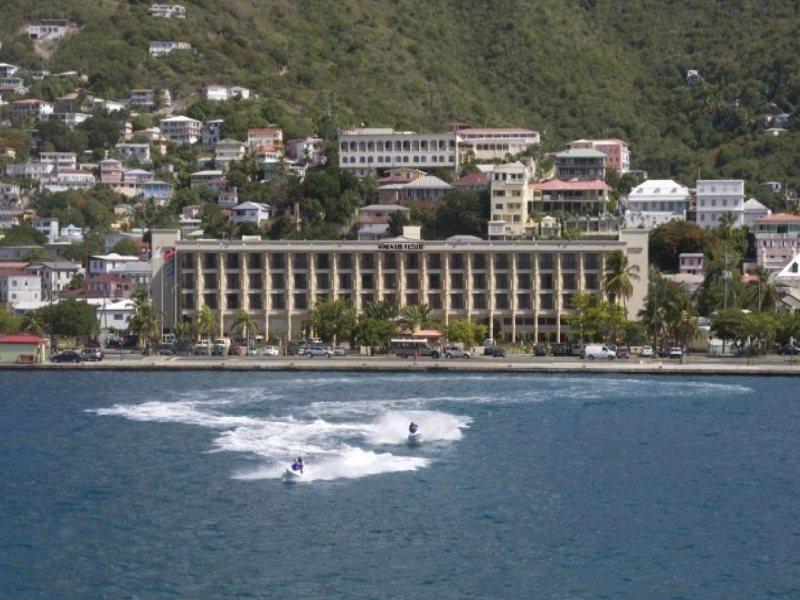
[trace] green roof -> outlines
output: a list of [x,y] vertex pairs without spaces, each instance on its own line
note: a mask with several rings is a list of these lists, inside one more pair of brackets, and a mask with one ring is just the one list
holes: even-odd
[[563,151],[556,154],[556,157],[573,158],[604,158],[605,154],[601,151],[590,149],[568,149],[570,150]]

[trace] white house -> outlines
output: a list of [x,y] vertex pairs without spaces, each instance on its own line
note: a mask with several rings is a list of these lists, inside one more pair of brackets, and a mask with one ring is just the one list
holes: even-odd
[[39,155],[39,162],[53,165],[55,171],[68,170],[75,170],[77,167],[77,155],[73,152],[41,152]]
[[756,223],[756,222],[763,217],[771,215],[772,211],[754,198],[752,198],[743,203],[743,212],[744,222],[752,232]]
[[129,108],[139,108],[152,109],[159,105],[163,107],[170,107],[172,104],[171,92],[166,89],[157,90],[151,89],[132,89],[128,101]]
[[14,77],[18,71],[20,67],[7,63],[0,63],[0,77],[5,78]]
[[13,204],[17,202],[21,195],[21,188],[18,184],[7,183],[0,181],[0,203],[5,204]]
[[698,180],[696,184],[696,196],[697,200],[696,213],[696,220],[700,227],[711,228],[718,226],[723,213],[732,213],[734,217],[733,225],[737,227],[744,223],[743,207],[744,201],[744,180]]
[[530,169],[524,164],[519,162],[508,164],[498,165],[488,175],[490,182],[490,213],[489,238],[510,238],[524,235],[527,227],[532,225],[530,218],[533,196],[533,189],[530,184],[531,174]]
[[30,263],[25,267],[25,271],[40,278],[41,282],[42,295],[42,299],[49,299],[51,294],[55,297],[62,290],[67,289],[68,285],[72,280],[74,276],[83,271],[83,268],[80,263],[65,261],[48,261],[46,262],[34,262]]
[[71,31],[76,31],[78,28],[77,24],[71,21],[54,19],[48,19],[44,20],[39,20],[28,23],[26,29],[29,38],[33,40],[56,40],[61,38]]
[[690,193],[687,187],[683,186],[672,180],[647,180],[631,190],[627,200],[627,209],[625,213],[625,222],[627,227],[633,228],[642,226],[647,229],[653,228],[672,220],[685,220],[690,202]]
[[168,4],[157,4],[153,3],[148,11],[150,15],[157,18],[185,18],[186,14],[186,10],[184,6],[177,4],[172,5]]
[[250,95],[250,90],[247,88],[236,86],[209,85],[205,89],[204,95],[206,100],[211,101],[228,101],[236,98],[240,98],[244,100],[249,99]]
[[95,176],[92,172],[78,169],[69,170],[65,169],[51,175],[48,180],[43,182],[43,186],[51,192],[56,192],[77,189],[87,189],[93,187],[96,182]]
[[283,143],[283,133],[281,128],[267,127],[269,128],[259,128],[249,129],[247,133],[247,143],[249,147],[268,146],[272,146],[276,148],[282,147]]
[[34,302],[42,299],[41,279],[35,275],[24,270],[4,269],[0,269],[0,303],[7,303],[13,306],[21,302]]
[[53,165],[39,162],[27,162],[25,163],[10,163],[6,165],[6,174],[11,177],[25,177],[39,180],[48,178],[53,171]]
[[527,150],[532,146],[538,145],[540,141],[540,133],[526,128],[508,127],[491,127],[481,128],[465,127],[456,129],[459,139],[458,144],[463,158],[470,156],[477,160],[484,160],[505,159],[507,155],[516,155]]
[[259,226],[269,219],[270,211],[269,205],[251,202],[244,202],[233,208],[231,212],[231,221],[235,223],[251,223]]
[[443,168],[455,171],[459,164],[457,143],[459,138],[455,132],[422,134],[411,131],[396,131],[390,128],[358,128],[344,131],[339,136],[339,166],[359,177],[372,173],[380,172],[399,167],[406,167],[427,170]]
[[110,253],[105,255],[95,255],[90,257],[89,271],[90,275],[106,273],[111,273],[127,263],[140,261],[138,256],[121,255],[117,253]]
[[60,121],[67,125],[70,129],[74,129],[75,127],[88,120],[91,116],[91,114],[79,112],[61,112],[55,113],[49,115],[48,119],[52,121]]
[[149,48],[149,54],[154,57],[159,57],[168,55],[175,51],[190,51],[192,48],[191,44],[186,42],[166,41],[151,41]]
[[217,166],[227,166],[229,163],[242,160],[245,155],[245,147],[244,143],[234,139],[226,139],[218,142],[215,147],[215,154],[214,161]]
[[83,229],[71,223],[64,227],[61,228],[59,234],[59,241],[64,241],[72,243],[79,242],[83,240]]
[[202,133],[202,122],[188,117],[182,115],[167,118],[160,120],[160,129],[162,134],[169,140],[176,143],[185,144],[192,144],[196,143],[200,140]]
[[124,160],[134,160],[138,163],[143,164],[148,164],[151,160],[150,145],[145,143],[119,143],[115,146]]
[[11,120],[15,122],[25,121],[34,122],[46,119],[53,114],[53,104],[43,100],[31,98],[16,101],[11,103]]
[[58,219],[50,218],[38,218],[33,220],[32,225],[35,229],[47,237],[50,243],[54,243],[59,237],[59,223]]

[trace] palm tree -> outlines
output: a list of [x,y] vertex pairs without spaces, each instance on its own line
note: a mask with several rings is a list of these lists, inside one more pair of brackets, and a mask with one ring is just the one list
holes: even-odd
[[397,319],[399,314],[398,306],[394,303],[385,300],[377,302],[371,302],[366,305],[364,309],[364,314],[368,317],[380,321],[393,321]]
[[616,250],[610,257],[607,266],[607,271],[603,284],[604,291],[611,297],[613,302],[622,304],[623,308],[627,309],[627,300],[633,293],[633,284],[632,282],[639,279],[639,266],[635,265],[630,265],[627,255],[620,250]]
[[208,347],[208,353],[210,356],[211,348],[210,338],[217,332],[219,323],[219,317],[213,312],[209,306],[204,304],[199,309],[196,314],[195,321],[195,327],[198,337],[206,336],[209,340]]
[[45,327],[45,323],[41,315],[38,311],[27,311],[23,317],[21,323],[21,327],[23,331],[29,332],[40,337],[44,336]]
[[152,301],[146,292],[138,291],[132,296],[133,304],[132,315],[128,327],[131,332],[137,335],[139,342],[146,347],[160,338],[162,320]]
[[778,303],[778,294],[777,287],[770,278],[770,272],[762,266],[758,266],[753,269],[749,270],[749,274],[755,276],[757,280],[749,282],[748,286],[751,296],[754,301],[753,304],[758,311],[768,310],[774,313]]
[[233,334],[237,332],[246,340],[248,349],[249,347],[250,333],[258,334],[258,326],[256,318],[252,314],[241,308],[236,311],[230,332]]
[[414,332],[418,331],[429,324],[431,320],[431,308],[426,304],[420,305],[409,305],[400,310],[400,320],[402,325],[410,329]]

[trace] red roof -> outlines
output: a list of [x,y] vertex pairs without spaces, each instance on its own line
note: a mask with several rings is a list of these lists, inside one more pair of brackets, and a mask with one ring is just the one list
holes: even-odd
[[486,173],[478,172],[473,172],[465,175],[459,178],[453,182],[454,187],[455,186],[476,185],[485,183],[488,181],[488,177]]
[[46,343],[46,340],[35,335],[29,334],[11,334],[0,337],[0,344],[31,344],[42,345]]
[[534,190],[547,191],[564,191],[599,190],[601,191],[609,189],[606,183],[599,179],[587,181],[564,181],[557,179],[552,179],[541,183],[537,183],[533,185]]
[[18,276],[36,277],[33,275],[29,272],[24,270],[10,269],[4,269],[0,268],[0,276],[4,277],[11,276],[20,277]]
[[800,223],[800,216],[790,214],[786,213],[778,213],[776,214],[768,215],[760,218],[755,221],[758,223]]
[[274,134],[281,133],[281,129],[277,128],[253,128],[248,130],[248,135],[259,135]]

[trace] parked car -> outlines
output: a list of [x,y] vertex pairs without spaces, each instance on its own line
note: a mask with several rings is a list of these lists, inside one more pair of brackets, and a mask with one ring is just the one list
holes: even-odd
[[349,349],[343,346],[336,346],[333,350],[333,356],[343,357],[347,355]]
[[294,341],[290,341],[287,343],[285,351],[287,356],[298,355],[303,355],[308,343],[304,340],[296,340]]
[[305,348],[304,355],[310,358],[319,357],[331,358],[333,356],[333,352],[328,348],[323,345],[313,344]]
[[657,349],[657,355],[661,358],[668,358],[669,356],[669,348],[664,347]]
[[158,354],[161,355],[171,356],[175,354],[175,345],[168,343],[162,343],[159,347]]
[[540,343],[535,345],[533,349],[533,355],[542,357],[548,355],[549,350],[547,344]]
[[228,349],[228,356],[244,356],[246,351],[245,347],[239,344],[232,344]]
[[81,359],[85,361],[94,362],[98,362],[103,360],[104,354],[101,348],[97,347],[86,347],[81,352]]
[[670,359],[681,359],[683,356],[683,351],[681,347],[670,347],[668,355]]
[[452,345],[445,348],[445,356],[450,359],[457,358],[471,358],[472,356],[471,352],[463,347],[459,346]]
[[800,347],[794,344],[785,344],[780,346],[778,350],[778,355],[800,355]]
[[579,357],[583,355],[583,346],[577,342],[572,344],[568,345],[569,355],[573,356],[577,356]]
[[568,352],[568,349],[566,345],[558,343],[552,345],[551,351],[553,356],[567,356]]
[[484,346],[484,356],[499,357],[506,357],[506,352],[504,348],[494,345],[490,346]]
[[224,345],[222,344],[214,344],[212,347],[211,351],[211,355],[214,356],[224,356],[225,354],[226,349]]
[[622,359],[629,359],[631,355],[629,347],[625,346],[622,346],[617,348],[616,357]]
[[51,362],[58,363],[78,363],[82,362],[81,354],[74,350],[67,350],[56,354],[51,357]]
[[640,355],[642,358],[652,358],[654,355],[654,351],[652,347],[653,346],[646,345],[644,346],[643,346],[641,350]]
[[263,352],[263,356],[268,356],[272,357],[279,356],[279,349],[275,346],[271,345],[264,348]]
[[616,351],[605,345],[597,344],[587,344],[584,348],[582,358],[590,360],[601,359],[614,360],[616,357]]

